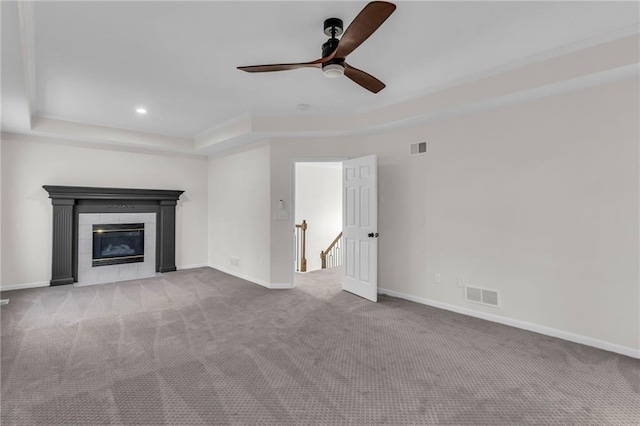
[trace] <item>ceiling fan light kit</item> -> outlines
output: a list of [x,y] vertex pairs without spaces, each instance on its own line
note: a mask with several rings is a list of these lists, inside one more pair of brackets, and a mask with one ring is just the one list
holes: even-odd
[[[395,10],[396,6],[392,3],[381,1],[375,1],[366,5],[347,28],[343,32],[343,21],[338,18],[329,18],[324,21],[324,34],[330,37],[322,46],[322,58],[309,62],[300,63],[242,66],[237,68],[246,72],[269,72],[291,70],[301,68],[321,68],[324,75],[329,78],[336,78],[344,75],[367,90],[377,93],[385,87],[384,83],[367,73],[351,66],[345,62],[346,57],[358,47],[378,29]],[[335,38],[342,35],[340,39]]]
[[322,66],[322,70],[324,75],[329,78],[337,78],[343,75],[344,73],[345,67],[341,64],[328,64]]

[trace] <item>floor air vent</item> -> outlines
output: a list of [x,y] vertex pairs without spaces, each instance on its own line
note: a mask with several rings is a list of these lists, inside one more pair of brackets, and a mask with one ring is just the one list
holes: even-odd
[[499,302],[499,291],[490,289],[469,286],[465,286],[465,300],[469,302],[481,304],[494,307],[500,307]]

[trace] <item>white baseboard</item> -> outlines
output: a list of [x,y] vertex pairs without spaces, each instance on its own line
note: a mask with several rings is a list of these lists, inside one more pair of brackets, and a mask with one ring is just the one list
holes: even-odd
[[270,289],[270,285],[268,282],[245,275],[236,271],[229,270],[229,269],[212,264],[208,264],[207,266],[220,271],[228,274],[259,285]]
[[378,288],[379,293],[446,310],[514,327],[565,340],[628,356],[633,358],[640,359],[640,350],[588,337],[540,325],[474,310],[467,308],[436,301],[382,288]]
[[[270,289],[289,289],[295,287],[289,283],[270,283],[233,271],[211,264],[203,263],[199,264],[185,265],[177,267],[178,270],[184,270],[205,267],[209,267],[234,276]],[[0,286],[0,291],[6,291],[30,288],[45,287],[50,285],[49,281],[41,281],[43,282],[25,283]]]
[[220,271],[259,285],[269,289],[290,289],[296,287],[289,283],[271,283],[245,275],[244,274],[211,264],[206,265],[207,266]]
[[0,286],[0,291],[7,291],[14,290],[31,288],[44,287],[50,286],[50,282],[48,281],[41,281],[43,282],[25,283],[8,285],[4,285]]
[[196,269],[197,268],[207,267],[211,266],[207,263],[202,263],[198,264],[194,264],[188,265],[176,266],[178,270]]
[[290,283],[271,283],[269,286],[270,289],[291,289],[295,287]]
[[[50,286],[49,281],[41,281],[43,282],[26,283],[7,285],[0,285],[0,291],[6,291],[22,289],[31,288],[43,287]],[[177,267],[178,270],[199,268],[202,267],[209,267],[210,265],[206,263],[196,264],[180,266]],[[74,283],[75,286],[83,286],[89,284],[82,284]]]

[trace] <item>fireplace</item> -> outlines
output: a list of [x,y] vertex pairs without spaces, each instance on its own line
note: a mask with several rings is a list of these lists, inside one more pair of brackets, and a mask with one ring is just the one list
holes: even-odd
[[93,225],[93,252],[92,267],[131,263],[144,262],[144,223],[134,223],[130,224],[99,224]]
[[[45,185],[44,189],[48,192],[53,206],[52,269],[51,285],[72,284],[79,281],[79,275],[83,275],[82,283],[112,282],[117,280],[134,279],[156,273],[176,271],[175,257],[176,206],[183,190],[173,190],[55,186]],[[135,224],[144,223],[144,261],[128,264],[99,267],[93,267],[93,225],[106,224]],[[131,245],[127,243],[117,243],[118,246]],[[119,248],[124,252],[131,251],[123,247]]]

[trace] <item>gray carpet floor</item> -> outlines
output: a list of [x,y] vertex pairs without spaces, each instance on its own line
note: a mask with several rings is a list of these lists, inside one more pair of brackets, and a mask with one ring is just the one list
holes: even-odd
[[339,270],[300,275],[297,289],[271,291],[212,269],[203,268],[171,273],[149,279],[84,287],[65,286],[3,292],[1,298],[10,298],[10,304],[1,308],[1,425],[100,425],[104,424],[171,425],[229,424],[248,425],[375,425],[446,424],[455,425],[636,425],[640,423],[640,360],[389,297],[382,297],[374,304],[340,290]]

